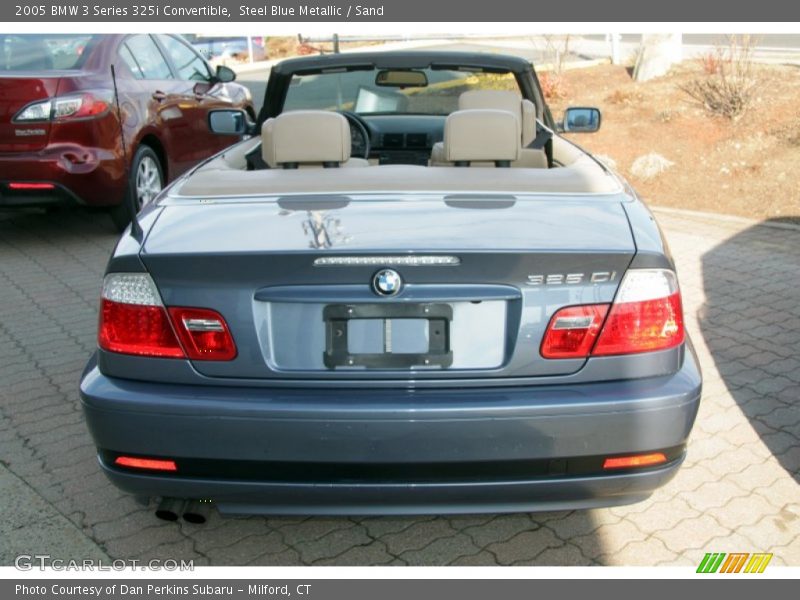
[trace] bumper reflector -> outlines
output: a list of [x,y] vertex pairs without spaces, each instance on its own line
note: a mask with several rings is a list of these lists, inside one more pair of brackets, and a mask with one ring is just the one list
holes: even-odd
[[116,465],[130,468],[151,470],[168,471],[177,471],[177,464],[172,460],[155,459],[124,456],[118,456],[114,462]]
[[603,465],[603,469],[608,470],[612,469],[633,468],[638,468],[652,466],[668,462],[665,454],[661,452],[620,457],[610,457],[605,459]]
[[51,183],[23,182],[10,182],[7,187],[11,190],[29,191],[40,190],[51,190],[55,189],[55,185]]

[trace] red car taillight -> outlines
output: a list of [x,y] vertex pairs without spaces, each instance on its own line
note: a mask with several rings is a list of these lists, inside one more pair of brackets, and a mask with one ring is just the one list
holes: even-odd
[[544,358],[585,358],[589,356],[621,355],[669,349],[684,343],[685,335],[681,298],[675,274],[671,271],[662,269],[629,270],[625,275],[613,305],[585,305],[564,308],[555,313],[549,324],[542,343],[541,353]]
[[117,353],[166,358],[188,358],[194,360],[232,360],[236,355],[236,348],[226,323],[221,315],[213,310],[175,307],[168,310],[164,307],[156,287],[148,274],[116,273],[105,278],[103,287],[98,338],[99,348]]
[[104,91],[81,92],[40,101],[27,105],[12,119],[16,122],[57,121],[71,119],[82,119],[101,116],[106,114],[112,106],[113,96],[111,91]]

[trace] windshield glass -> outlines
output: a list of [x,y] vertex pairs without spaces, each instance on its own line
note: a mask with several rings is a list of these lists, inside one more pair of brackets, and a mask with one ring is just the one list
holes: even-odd
[[330,110],[347,110],[362,114],[405,114],[446,115],[458,109],[458,97],[463,92],[476,89],[495,89],[519,91],[519,87],[513,74],[422,69],[427,78],[427,86],[402,88],[375,85],[377,70],[367,70],[307,75],[293,75],[283,107],[283,111],[303,109]]
[[40,34],[32,35],[28,34],[18,35],[0,34],[0,71],[37,71],[77,69],[81,67],[95,36],[83,34],[79,35]]

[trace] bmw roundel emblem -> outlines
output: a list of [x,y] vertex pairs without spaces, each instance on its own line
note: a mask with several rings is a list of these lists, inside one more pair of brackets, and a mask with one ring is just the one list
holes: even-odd
[[400,292],[402,285],[402,278],[397,272],[391,269],[384,269],[377,272],[374,276],[372,281],[373,289],[378,295],[385,296],[394,296]]

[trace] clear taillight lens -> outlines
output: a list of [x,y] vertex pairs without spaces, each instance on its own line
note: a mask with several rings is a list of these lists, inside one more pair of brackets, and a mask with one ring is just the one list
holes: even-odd
[[58,97],[30,104],[21,110],[13,119],[16,122],[53,121],[97,117],[106,114],[112,105],[113,97],[110,92],[102,91],[86,92]]
[[232,360],[236,355],[236,348],[225,321],[219,313],[208,309],[173,307],[168,310],[164,307],[157,289],[150,276],[146,274],[117,273],[110,274],[105,278],[103,287],[98,338],[99,348],[117,353],[166,358],[189,358],[193,360]]
[[627,271],[613,304],[585,305],[562,308],[552,317],[545,334],[541,348],[541,356],[552,359],[580,358],[638,353],[669,349],[684,343],[685,335],[681,298],[676,276],[673,271],[662,269],[640,269]]

